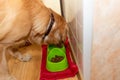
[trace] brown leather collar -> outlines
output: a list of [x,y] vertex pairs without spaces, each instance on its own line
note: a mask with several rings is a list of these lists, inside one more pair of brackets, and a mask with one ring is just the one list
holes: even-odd
[[43,37],[43,41],[45,38],[50,32],[55,21],[53,13],[51,13],[50,18],[51,16],[50,20],[51,19],[50,23],[46,32],[45,31],[45,35]]

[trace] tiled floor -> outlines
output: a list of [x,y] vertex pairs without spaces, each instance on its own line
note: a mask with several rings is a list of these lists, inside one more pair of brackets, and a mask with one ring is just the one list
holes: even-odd
[[[16,59],[12,57],[10,57],[8,62],[10,73],[16,77],[17,79],[18,80],[39,80],[40,69],[41,59],[41,48],[39,46],[33,45],[34,46],[30,46],[26,48],[21,49],[21,52],[24,54],[28,53],[32,55],[32,60],[28,62],[21,62]],[[75,77],[73,77],[65,79],[59,79],[62,80],[79,80],[76,75]]]

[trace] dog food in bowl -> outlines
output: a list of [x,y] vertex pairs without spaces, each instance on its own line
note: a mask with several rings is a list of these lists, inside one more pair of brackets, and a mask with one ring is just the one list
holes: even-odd
[[65,58],[63,56],[54,55],[56,56],[51,58],[51,62],[52,62],[56,63],[61,61]]

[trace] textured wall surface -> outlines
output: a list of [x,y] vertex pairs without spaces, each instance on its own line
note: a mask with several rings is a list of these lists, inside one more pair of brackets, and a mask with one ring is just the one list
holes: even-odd
[[83,33],[82,35],[83,31],[82,27],[83,28],[82,13],[82,0],[62,0],[63,4],[63,11],[67,22],[69,27],[70,27],[70,37],[69,37],[71,45],[74,55],[76,61],[80,69],[82,70],[82,52],[83,46],[82,37]]
[[93,0],[95,1],[94,10],[94,25],[93,38],[93,42],[92,59],[92,71],[91,80],[120,80],[120,0]]

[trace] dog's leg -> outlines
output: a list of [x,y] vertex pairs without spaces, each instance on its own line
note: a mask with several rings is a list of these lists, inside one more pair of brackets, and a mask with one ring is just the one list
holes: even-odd
[[24,42],[16,45],[9,48],[8,50],[12,56],[13,56],[18,59],[18,60],[23,61],[25,62],[30,60],[30,59],[33,57],[29,54],[22,55],[20,51],[17,49],[20,48],[31,45],[28,41],[24,41]]
[[16,80],[16,78],[15,77],[10,75],[9,72],[7,62],[6,57],[5,53],[6,55],[6,47],[4,47],[1,54],[2,54],[2,58],[0,66],[0,80]]
[[8,68],[6,58],[5,54],[6,50],[6,48],[3,48],[2,52],[1,55],[2,53],[2,58],[0,66],[0,72],[5,73],[3,74],[8,74]]
[[12,50],[9,49],[10,54],[19,60],[25,62],[29,61],[29,60],[33,57],[29,54],[22,55],[18,49],[17,48],[13,48]]

